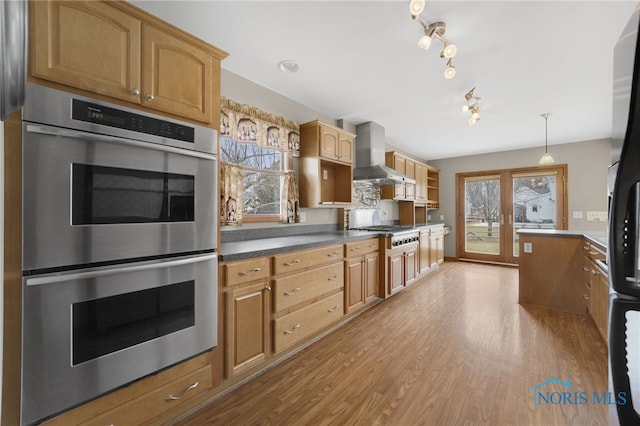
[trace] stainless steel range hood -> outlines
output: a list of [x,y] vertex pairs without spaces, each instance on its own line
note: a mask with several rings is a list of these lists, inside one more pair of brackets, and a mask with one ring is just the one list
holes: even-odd
[[415,180],[408,177],[389,167],[385,166],[385,153],[386,145],[384,128],[380,124],[373,122],[367,122],[356,126],[356,166],[353,172],[353,181],[366,181],[383,185],[402,183],[416,183]]

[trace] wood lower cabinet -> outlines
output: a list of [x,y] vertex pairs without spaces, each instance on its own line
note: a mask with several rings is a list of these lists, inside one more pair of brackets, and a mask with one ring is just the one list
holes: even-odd
[[585,240],[583,248],[584,258],[583,273],[584,275],[583,288],[586,309],[593,320],[600,334],[605,341],[608,341],[608,320],[609,290],[608,275],[606,271],[598,265],[596,261],[606,259],[606,248],[595,244]]
[[221,279],[224,285],[225,310],[224,314],[225,330],[225,369],[228,378],[264,362],[269,357],[270,339],[269,327],[271,299],[270,258],[261,257],[231,262],[226,262],[221,264]]
[[269,355],[270,336],[269,331],[271,288],[268,281],[261,281],[256,283],[232,288],[226,292],[226,311],[225,315],[227,356],[226,363],[226,374],[230,377],[257,365],[265,361]]
[[427,272],[431,269],[432,265],[431,260],[430,233],[430,229],[424,229],[420,231],[418,251],[418,268],[419,274],[423,274]]
[[191,400],[210,389],[212,384],[212,375],[209,354],[207,353],[156,374],[88,403],[45,421],[43,425],[51,426],[84,425],[129,425],[152,424],[154,419],[172,410],[178,410],[182,404]]
[[431,267],[435,267],[444,262],[444,228],[435,228],[430,231],[430,255]]
[[379,297],[380,258],[379,253],[379,241],[377,238],[358,242],[345,244],[345,256],[347,259],[345,262],[346,275],[345,280],[345,314],[355,311],[363,307],[371,301]]
[[400,248],[393,249],[387,252],[387,279],[388,287],[387,291],[389,295],[394,294],[403,289],[408,285],[412,284],[417,279],[418,267],[418,244],[410,244]]
[[274,320],[274,351],[277,353],[298,343],[339,320],[343,315],[343,293],[340,292],[320,300],[300,309]]
[[30,1],[30,75],[36,82],[45,81],[127,102],[134,105],[208,124],[219,124],[220,61],[226,57],[226,53],[146,13],[127,2],[81,1],[47,1]]

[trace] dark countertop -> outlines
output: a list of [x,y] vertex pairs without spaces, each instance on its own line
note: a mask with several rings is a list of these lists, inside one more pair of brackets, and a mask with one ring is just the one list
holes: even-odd
[[[257,239],[252,239],[243,241],[225,242],[221,243],[221,248],[218,254],[221,261],[233,261],[304,249],[319,247],[334,244],[340,244],[388,235],[384,232],[356,231],[332,231],[328,232],[314,233]],[[442,222],[435,224],[422,224],[414,226],[416,230],[428,227],[436,227],[443,226]]]
[[606,251],[608,243],[607,231],[584,231],[564,230],[542,229],[523,229],[525,228],[518,230],[518,234],[527,235],[561,237],[576,238],[586,238],[591,242],[599,246]]

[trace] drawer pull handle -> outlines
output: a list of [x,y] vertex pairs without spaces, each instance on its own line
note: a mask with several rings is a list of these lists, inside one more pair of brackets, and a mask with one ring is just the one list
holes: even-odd
[[588,267],[583,267],[583,270],[587,272],[589,272],[592,270]]
[[240,276],[246,276],[250,274],[255,272],[259,272],[261,269],[260,267],[256,267],[247,272],[242,271],[237,274]]
[[356,251],[361,250],[361,247],[358,246],[356,247],[351,248],[352,251]]
[[590,300],[590,297],[585,294],[584,296],[583,294],[583,298],[587,300]]
[[335,252],[327,254],[328,257],[334,257],[339,255],[341,253],[339,252]]
[[299,288],[296,288],[292,291],[288,292],[284,292],[284,295],[289,296],[293,295],[301,290],[301,288],[297,287]]
[[149,93],[145,94],[145,100],[149,101],[153,101],[155,98],[153,94]]
[[377,247],[377,244],[371,244],[368,246],[372,248]]
[[291,262],[284,262],[284,265],[287,266],[292,266],[297,264],[301,262],[300,261],[299,259],[296,259]]
[[198,380],[196,382],[191,385],[182,391],[178,396],[170,395],[166,396],[165,400],[168,401],[178,400],[184,397],[186,393],[190,390],[196,388],[199,384]]
[[140,94],[140,90],[138,88],[134,88],[131,90],[131,94],[135,96],[139,96]]
[[595,251],[590,251],[589,254],[590,255],[594,256],[599,254],[599,252]]
[[599,275],[599,272],[595,270],[590,271],[592,272],[592,275]]
[[328,312],[332,312],[336,311],[339,307],[339,305],[336,305],[335,307],[328,309],[327,313]]
[[588,246],[583,246],[584,251],[585,250],[589,250],[591,248]]
[[270,291],[273,289],[268,285],[266,285],[265,288],[265,290]]
[[302,324],[298,323],[290,330],[285,330],[284,329],[283,334],[293,334],[293,332],[297,329],[301,327],[301,325]]
[[337,273],[336,275],[326,278],[330,281],[332,281],[338,279],[339,275]]

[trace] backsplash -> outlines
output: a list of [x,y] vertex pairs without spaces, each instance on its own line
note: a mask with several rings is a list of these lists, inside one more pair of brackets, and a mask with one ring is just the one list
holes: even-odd
[[353,200],[354,208],[365,207],[377,207],[380,202],[380,187],[376,185],[369,182],[353,182]]

